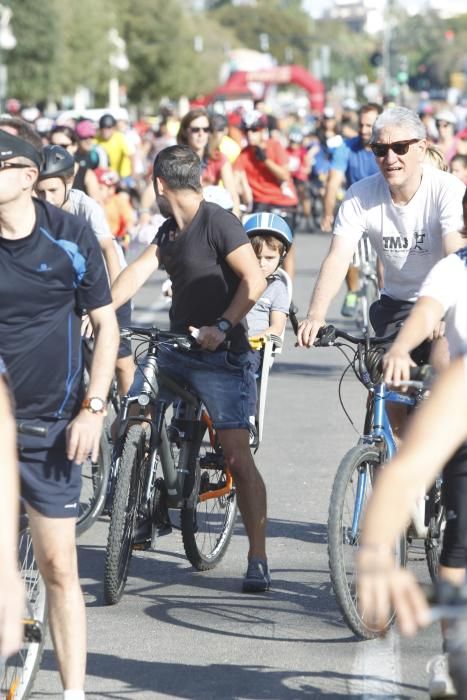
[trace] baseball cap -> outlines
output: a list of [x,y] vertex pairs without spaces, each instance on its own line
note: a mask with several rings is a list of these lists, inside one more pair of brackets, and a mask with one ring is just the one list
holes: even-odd
[[79,139],[83,139],[92,138],[96,135],[96,129],[93,123],[89,120],[83,120],[78,122],[75,128],[76,133]]
[[0,129],[0,161],[4,161],[16,157],[24,157],[30,160],[40,169],[43,161],[43,157],[42,152],[38,151],[33,145],[22,139],[12,134]]
[[453,112],[452,112],[448,110],[440,110],[442,111],[436,113],[435,117],[435,121],[443,121],[454,125],[457,123],[457,119]]
[[325,107],[323,111],[323,117],[326,118],[331,119],[336,117],[336,114],[334,108],[330,107]]
[[99,128],[101,129],[106,128],[110,128],[115,127],[117,123],[116,120],[112,114],[108,113],[105,114],[100,117],[99,122]]
[[96,168],[94,171],[95,174],[99,183],[99,184],[103,184],[108,186],[115,185],[119,182],[119,174],[109,168]]

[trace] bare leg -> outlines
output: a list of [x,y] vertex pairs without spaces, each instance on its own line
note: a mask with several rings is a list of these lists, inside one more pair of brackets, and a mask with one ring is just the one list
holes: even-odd
[[256,557],[266,560],[266,528],[267,514],[266,491],[264,482],[254,462],[249,445],[249,432],[245,429],[232,429],[230,430],[219,430],[218,435],[224,454],[225,463],[231,472],[237,489],[237,500],[249,541],[249,549],[248,558]]
[[46,585],[49,609],[49,620],[52,638],[64,689],[84,689],[86,658],[86,619],[84,602],[78,575],[76,542],[75,535],[76,520],[72,518],[48,518],[27,506],[35,556]]
[[346,276],[346,280],[347,286],[349,291],[354,292],[358,292],[359,288],[359,272],[357,267],[350,265],[347,272]]
[[132,355],[126,357],[118,358],[116,364],[116,374],[119,396],[123,396],[127,394],[133,382],[135,367]]

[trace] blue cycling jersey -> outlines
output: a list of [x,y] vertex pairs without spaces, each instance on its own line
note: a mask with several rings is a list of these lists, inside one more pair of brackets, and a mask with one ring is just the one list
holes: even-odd
[[0,238],[0,352],[8,371],[15,400],[17,418],[70,418],[78,411],[81,397],[82,359],[81,355],[80,310],[97,308],[111,303],[111,297],[101,251],[95,235],[84,220],[39,200],[34,200],[36,212],[36,223],[32,232],[19,240]]

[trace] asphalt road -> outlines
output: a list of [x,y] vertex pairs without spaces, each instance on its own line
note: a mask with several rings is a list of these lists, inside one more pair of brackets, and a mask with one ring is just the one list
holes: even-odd
[[[246,559],[247,544],[240,519],[226,557],[213,572],[196,573],[185,559],[179,531],[160,539],[159,552],[134,554],[126,592],[118,606],[108,607],[103,604],[102,581],[108,522],[104,518],[81,538],[79,546],[80,570],[87,607],[89,648],[87,676],[87,699],[109,698],[142,700],[170,698],[257,700],[298,700],[302,698],[426,698],[426,661],[439,651],[440,631],[433,627],[413,640],[402,640],[392,631],[385,640],[358,642],[346,628],[336,607],[329,581],[326,546],[326,522],[331,484],[338,462],[358,438],[340,408],[336,387],[345,362],[336,349],[295,349],[292,332],[288,329],[284,350],[271,371],[264,439],[256,460],[267,483],[269,507],[268,550],[273,579],[272,591],[264,595],[243,595],[240,590]],[[305,312],[311,288],[330,239],[321,233],[297,235],[297,271],[293,296],[301,311]],[[167,310],[161,310],[160,285],[164,275],[156,274],[136,299],[135,320],[159,323],[167,328]],[[61,698],[58,675],[49,639],[32,698]],[[365,394],[354,378],[348,376],[343,385],[344,402],[357,426],[361,424]],[[421,580],[427,581],[426,565],[412,553],[410,564]],[[352,328],[338,315],[343,291],[331,309],[328,320]]]

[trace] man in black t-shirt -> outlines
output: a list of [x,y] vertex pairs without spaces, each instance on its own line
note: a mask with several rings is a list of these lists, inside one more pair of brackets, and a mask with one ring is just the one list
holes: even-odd
[[[46,585],[53,641],[66,697],[83,700],[86,653],[85,607],[78,577],[75,532],[81,485],[81,464],[90,454],[97,459],[107,394],[113,374],[119,338],[117,325],[102,257],[96,238],[84,220],[31,197],[42,161],[41,141],[31,129],[21,124],[21,138],[14,134],[16,127],[12,124],[8,132],[0,128],[0,313],[0,350],[10,377],[17,419],[47,429],[44,437],[25,435],[19,436],[21,491],[28,512],[36,559]],[[82,396],[81,309],[87,308],[94,329],[96,348],[86,397]]]
[[[201,166],[198,156],[187,146],[172,146],[161,151],[155,158],[153,176],[157,201],[162,215],[168,217],[159,230],[153,242],[118,278],[112,288],[114,304],[118,307],[133,296],[160,264],[164,265],[172,280],[171,330],[187,334],[197,328],[200,350],[184,353],[172,348],[161,348],[158,362],[169,374],[190,384],[205,404],[217,430],[226,463],[236,484],[239,505],[249,540],[248,569],[243,584],[243,590],[249,592],[266,591],[270,584],[265,547],[266,513],[266,492],[264,483],[254,463],[249,446],[249,397],[256,389],[254,376],[249,362],[249,350],[244,319],[265,288],[265,281],[246,233],[236,217],[218,206],[204,201],[201,186]],[[221,346],[227,338],[231,342],[229,351],[222,350]]]

